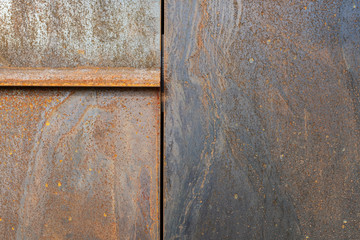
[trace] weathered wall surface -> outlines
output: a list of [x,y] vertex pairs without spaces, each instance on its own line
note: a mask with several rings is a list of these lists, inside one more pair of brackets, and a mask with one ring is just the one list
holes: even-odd
[[166,146],[165,239],[360,239],[360,157],[359,153],[360,133],[360,65],[360,0],[296,1],[251,0],[217,1],[198,0],[190,1],[166,0],[165,47],[166,77]]
[[96,89],[18,88],[0,88],[0,239],[150,239],[158,239],[159,233],[159,95],[157,90],[135,89],[110,89],[100,88]]
[[147,68],[160,66],[160,0],[143,0],[139,1],[109,0],[27,0],[23,1],[15,0],[0,0],[0,66],[25,67],[73,67],[86,66],[109,67],[128,67]]
[[[18,88],[0,88],[0,239],[107,239],[159,239],[160,201],[159,197],[160,111],[159,88],[27,88],[23,86],[116,86],[159,87],[160,70],[160,0],[0,0],[0,76],[3,85],[22,86]],[[78,67],[82,69],[68,69]]]

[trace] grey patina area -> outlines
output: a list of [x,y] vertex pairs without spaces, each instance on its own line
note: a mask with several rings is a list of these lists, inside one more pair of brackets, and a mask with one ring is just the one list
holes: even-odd
[[170,240],[181,239],[231,240],[244,239],[258,240],[339,239],[360,239],[360,150],[360,0],[236,0],[232,1],[184,0],[165,0],[165,79],[166,85],[165,126],[165,172],[164,239]]
[[21,1],[16,0],[0,0],[0,66],[19,67],[72,67],[87,66],[110,67],[131,67],[142,68],[159,67],[160,63],[160,0],[144,0],[140,1],[112,0],[28,0]]

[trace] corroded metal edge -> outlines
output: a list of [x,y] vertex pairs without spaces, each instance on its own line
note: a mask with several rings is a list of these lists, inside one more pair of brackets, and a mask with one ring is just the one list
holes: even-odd
[[58,68],[54,69],[50,68],[14,68],[4,67],[0,69],[0,86],[35,86],[72,87],[160,87],[160,69],[158,68],[145,69],[129,68],[98,68],[94,67],[90,68]]

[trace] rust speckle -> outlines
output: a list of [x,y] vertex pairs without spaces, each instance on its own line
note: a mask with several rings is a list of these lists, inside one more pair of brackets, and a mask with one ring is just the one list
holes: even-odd
[[129,67],[144,68],[159,67],[160,63],[160,1],[154,0],[128,1],[110,0],[106,1],[92,0],[83,1],[63,0],[59,1],[37,0],[26,1],[12,0],[2,0],[0,6],[0,65],[16,67],[53,67],[51,68],[90,66],[113,67]]

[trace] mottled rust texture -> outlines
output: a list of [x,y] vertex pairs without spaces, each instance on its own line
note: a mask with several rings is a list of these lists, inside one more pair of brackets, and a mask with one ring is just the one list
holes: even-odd
[[360,0],[319,0],[237,0],[231,1],[183,0],[166,0],[165,12],[166,114],[165,150],[166,160],[165,239],[327,239],[360,239],[360,85]]
[[4,67],[0,69],[0,86],[50,86],[93,87],[160,87],[160,69],[147,69],[125,68],[99,68],[95,67],[91,68],[55,68],[12,68]]
[[104,88],[98,89],[20,88],[0,88],[0,239],[105,239],[158,239],[159,233],[159,95],[157,89],[112,89]]
[[126,67],[147,68],[160,66],[160,0],[55,0],[0,0],[0,66],[21,67],[71,67],[86,66],[109,67]]

